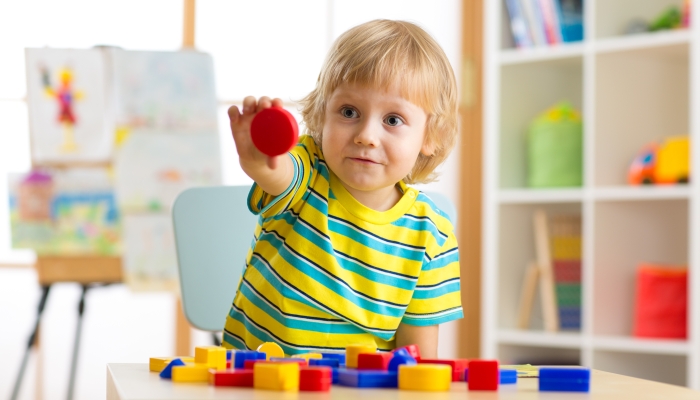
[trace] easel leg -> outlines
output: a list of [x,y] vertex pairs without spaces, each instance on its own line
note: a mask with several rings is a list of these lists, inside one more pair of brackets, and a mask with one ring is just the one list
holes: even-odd
[[86,293],[89,288],[88,284],[83,286],[78,308],[78,318],[72,359],[67,398],[69,400],[73,400],[76,373],[78,358],[79,347],[81,335]]
[[175,356],[188,356],[192,355],[191,340],[191,328],[183,312],[181,300],[178,295],[176,302],[176,331]]
[[42,314],[44,310],[51,285],[42,286],[42,293],[38,307],[37,317],[33,331],[29,338],[25,352],[15,384],[13,390],[11,397],[12,400],[16,400],[18,396],[26,366],[29,355],[36,340]]

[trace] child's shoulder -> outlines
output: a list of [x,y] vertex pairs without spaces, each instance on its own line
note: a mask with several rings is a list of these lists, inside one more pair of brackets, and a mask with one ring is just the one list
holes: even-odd
[[[453,231],[454,229],[450,214],[444,210],[439,206],[437,201],[430,197],[430,195],[422,191],[413,189],[417,192],[415,203],[412,210],[415,216],[430,219],[433,223],[437,225],[438,229],[444,228],[447,231]],[[447,207],[447,205],[442,207]]]

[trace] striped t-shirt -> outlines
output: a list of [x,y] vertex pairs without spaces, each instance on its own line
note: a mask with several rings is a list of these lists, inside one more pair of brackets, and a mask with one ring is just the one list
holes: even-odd
[[277,342],[287,354],[344,350],[349,344],[375,344],[381,351],[395,348],[394,335],[400,323],[422,326],[439,324],[463,317],[460,294],[458,249],[453,227],[446,214],[437,208],[426,195],[399,182],[402,197],[394,207],[384,212],[373,210],[357,202],[327,166],[321,151],[310,136],[302,136],[290,153],[294,168],[294,179],[285,193],[272,197],[254,184],[248,199],[249,209],[260,216],[244,273],[225,324],[224,346],[240,349],[254,349],[264,342]]

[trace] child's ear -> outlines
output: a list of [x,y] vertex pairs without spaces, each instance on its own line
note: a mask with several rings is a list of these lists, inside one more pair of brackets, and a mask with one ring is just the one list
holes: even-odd
[[421,153],[425,156],[429,157],[433,155],[436,147],[433,141],[426,137],[423,144],[421,148]]

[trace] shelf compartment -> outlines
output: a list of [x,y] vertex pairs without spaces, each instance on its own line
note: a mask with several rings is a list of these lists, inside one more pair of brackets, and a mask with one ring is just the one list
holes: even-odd
[[556,348],[541,346],[499,344],[498,349],[498,359],[500,364],[511,365],[531,364],[532,365],[581,365],[581,350],[572,348]]
[[688,200],[650,200],[648,201],[628,201],[600,202],[595,204],[594,238],[593,333],[597,335],[630,336],[632,332],[635,295],[636,271],[640,263],[654,263],[672,265],[686,265],[688,260]]
[[503,329],[498,331],[498,342],[503,344],[536,346],[550,348],[564,348],[579,349],[582,347],[583,339],[581,333],[565,332],[560,332],[554,333],[543,331],[508,329]]
[[[517,328],[518,313],[523,282],[528,264],[536,259],[535,245],[533,227],[533,217],[536,210],[543,209],[546,213],[549,219],[558,215],[581,215],[582,209],[582,203],[578,202],[570,203],[516,204],[500,205],[498,253],[499,257],[497,282],[499,290],[498,305],[498,325],[500,329],[513,329]],[[543,330],[543,321],[541,309],[541,303],[538,289],[533,302],[529,328],[535,330]]]
[[594,336],[593,341],[593,346],[595,350],[606,350],[620,352],[624,352],[656,354],[687,355],[690,350],[690,346],[688,342],[684,340],[646,339],[632,337],[614,336]]
[[656,354],[647,354],[624,352],[608,350],[595,350],[593,353],[593,368],[604,371],[671,384],[683,386],[687,386],[687,357],[682,355]]
[[584,190],[580,188],[564,188],[562,189],[508,189],[500,190],[498,196],[498,201],[503,204],[517,204],[540,203],[548,203],[561,202],[566,203],[583,201],[584,197]]
[[540,114],[563,100],[567,101],[578,111],[582,110],[583,57],[578,57],[567,58],[522,64],[507,65],[501,67],[500,117],[499,122],[500,139],[499,158],[499,174],[500,188],[527,188],[527,150],[526,133],[531,122]]
[[596,1],[595,8],[595,39],[625,36],[624,31],[627,25],[632,19],[637,18],[642,19],[648,22],[656,18],[659,14],[670,6],[674,5],[683,10],[683,0],[647,0],[643,1],[635,0],[606,0],[604,1]]
[[627,174],[632,160],[648,143],[660,141],[666,137],[689,134],[689,77],[688,44],[677,45],[602,54],[596,56],[595,67],[595,127],[594,149],[595,161],[594,183],[597,187],[620,186],[627,184]]

